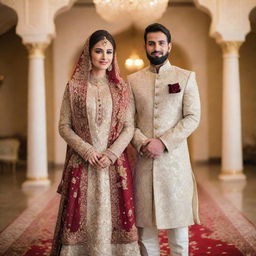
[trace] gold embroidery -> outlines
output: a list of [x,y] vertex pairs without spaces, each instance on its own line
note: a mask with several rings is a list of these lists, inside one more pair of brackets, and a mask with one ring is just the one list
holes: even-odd
[[124,190],[128,190],[127,180],[127,176],[126,169],[124,167],[120,166],[118,169],[118,174],[119,172],[120,177],[122,177],[122,187]]
[[122,189],[124,190],[128,190],[127,181],[128,180],[122,180]]
[[96,105],[96,113],[95,120],[97,125],[100,126],[102,123],[104,118],[103,113],[103,101],[104,95],[102,95],[101,87],[102,88],[104,88],[104,86],[108,85],[108,80],[106,77],[100,78],[96,78],[91,76],[89,82],[95,86],[96,86],[97,90]]
[[107,38],[105,37],[104,36],[103,42],[103,46],[106,46],[108,42]]

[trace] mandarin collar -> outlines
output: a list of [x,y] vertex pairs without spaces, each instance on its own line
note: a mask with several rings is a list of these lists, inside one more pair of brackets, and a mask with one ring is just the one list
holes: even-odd
[[[168,59],[167,61],[166,59],[166,61],[159,69],[158,74],[159,74],[171,68],[172,65],[171,64]],[[157,73],[156,67],[154,65],[150,65],[149,68],[150,71],[154,73]]]

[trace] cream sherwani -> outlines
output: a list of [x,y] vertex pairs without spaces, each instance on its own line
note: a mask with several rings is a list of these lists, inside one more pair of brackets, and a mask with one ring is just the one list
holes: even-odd
[[[144,141],[148,138],[160,138],[166,147],[165,152],[160,157],[153,160],[147,158],[139,154],[134,177],[136,216],[136,223],[138,227],[146,227],[155,226],[159,229],[171,229],[181,227],[188,226],[194,223],[199,223],[198,210],[198,203],[196,185],[191,167],[187,141],[188,136],[197,128],[200,118],[200,102],[195,73],[173,66],[167,61],[160,69],[157,74],[152,66],[128,76],[128,80],[131,86],[133,92],[136,111],[136,128],[133,140],[133,144],[139,153]],[[181,91],[177,93],[169,93],[169,89],[168,84],[174,84],[179,83]]]

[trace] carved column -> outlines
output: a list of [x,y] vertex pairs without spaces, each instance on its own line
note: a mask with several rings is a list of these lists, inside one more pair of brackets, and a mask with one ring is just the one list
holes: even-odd
[[27,180],[23,183],[23,187],[25,186],[38,185],[49,185],[47,159],[47,148],[46,125],[46,116],[45,93],[44,55],[44,51],[48,44],[46,43],[27,43],[26,46],[28,50],[29,54],[29,63],[28,86],[28,145],[27,168]]
[[245,175],[243,173],[242,140],[241,135],[241,114],[240,91],[239,61],[239,49],[242,42],[234,41],[222,41],[221,44],[223,52],[223,95],[222,118],[222,158],[221,173],[219,176],[220,179],[245,179]]

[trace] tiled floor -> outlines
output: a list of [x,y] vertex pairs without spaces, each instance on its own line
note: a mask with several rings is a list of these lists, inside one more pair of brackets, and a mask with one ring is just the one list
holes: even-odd
[[[206,187],[214,198],[216,194],[216,200],[221,197],[227,199],[253,223],[256,225],[256,165],[246,165],[244,172],[247,177],[246,181],[221,182],[218,178],[218,175],[220,170],[220,166],[216,164],[196,164],[194,168],[198,183],[204,185],[204,189]],[[49,188],[38,188],[25,191],[21,189],[21,185],[25,179],[25,167],[19,167],[14,175],[9,170],[0,171],[0,232],[4,229],[28,207],[36,202],[36,198],[50,192],[55,193],[56,187],[60,179],[62,170],[60,169],[50,169],[49,174],[52,184]]]

